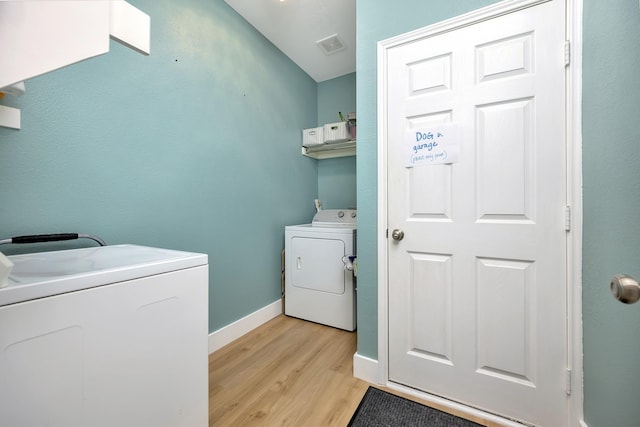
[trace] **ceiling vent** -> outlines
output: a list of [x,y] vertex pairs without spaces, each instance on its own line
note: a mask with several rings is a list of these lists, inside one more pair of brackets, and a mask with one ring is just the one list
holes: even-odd
[[321,50],[327,55],[330,55],[346,49],[346,47],[343,42],[339,39],[338,34],[335,34],[320,40],[316,41],[316,43]]

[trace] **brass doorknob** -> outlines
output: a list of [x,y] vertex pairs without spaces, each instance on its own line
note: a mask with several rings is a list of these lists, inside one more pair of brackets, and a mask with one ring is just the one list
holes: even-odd
[[399,241],[403,239],[404,237],[404,233],[402,230],[398,229],[394,229],[392,232],[392,238],[397,241]]

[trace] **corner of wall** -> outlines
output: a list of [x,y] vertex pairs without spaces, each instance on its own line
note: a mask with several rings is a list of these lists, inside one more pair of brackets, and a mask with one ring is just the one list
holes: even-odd
[[210,354],[239,338],[245,334],[258,327],[281,314],[282,314],[282,300],[280,299],[232,323],[209,334],[209,354]]

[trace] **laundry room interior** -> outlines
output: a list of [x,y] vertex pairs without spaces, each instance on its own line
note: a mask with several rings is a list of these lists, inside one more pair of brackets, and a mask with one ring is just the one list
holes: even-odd
[[[354,374],[375,385],[381,381],[379,278],[379,196],[378,42],[502,2],[492,0],[379,2],[366,0],[351,1],[355,41],[346,44],[353,56],[353,68],[316,79],[306,72],[224,0],[182,0],[178,2],[126,0],[151,18],[151,53],[147,56],[111,39],[107,53],[27,79],[24,94],[2,96],[0,105],[20,110],[19,129],[0,126],[0,240],[14,236],[77,232],[100,236],[108,246],[130,244],[208,255],[208,350],[211,354],[282,313],[284,227],[311,223],[317,212],[316,199],[325,211],[357,212],[357,258],[344,262],[345,274],[353,276],[353,261],[357,267],[355,310],[357,346],[354,357],[362,369]],[[632,115],[640,109],[640,6],[636,0],[623,0],[613,3],[590,0],[567,0],[568,10],[580,17],[580,44],[572,47],[581,57],[580,126],[581,206],[574,207],[581,217],[574,224],[581,232],[579,276],[573,285],[580,296],[580,328],[572,343],[582,345],[581,400],[577,414],[580,427],[639,427],[640,409],[634,400],[640,392],[637,356],[640,352],[639,305],[624,305],[612,298],[608,284],[616,273],[640,277],[640,223],[635,219],[640,208],[637,145],[640,127]],[[344,121],[351,112],[358,118],[355,149],[337,157],[316,158],[303,154],[303,130]],[[93,242],[79,241],[0,245],[0,252],[8,256],[93,246]],[[321,1],[272,0],[290,7],[321,7]],[[19,25],[1,19],[0,26]]]

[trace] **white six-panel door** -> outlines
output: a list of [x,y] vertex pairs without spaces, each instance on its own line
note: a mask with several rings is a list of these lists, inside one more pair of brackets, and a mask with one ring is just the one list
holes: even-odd
[[[564,25],[566,8],[563,0],[554,0],[468,26],[391,47],[387,52],[385,129],[387,165],[389,380],[534,425],[559,427],[568,423],[567,371],[566,182]],[[450,124],[457,137],[460,158],[451,164],[407,166],[407,134],[416,129],[438,128],[439,124]],[[391,239],[393,229],[404,231],[403,240]]]

